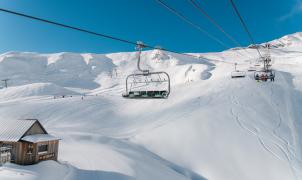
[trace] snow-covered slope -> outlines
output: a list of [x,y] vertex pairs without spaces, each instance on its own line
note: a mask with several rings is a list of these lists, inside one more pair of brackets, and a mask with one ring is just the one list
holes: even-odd
[[[105,179],[114,180],[134,179],[151,180],[158,179],[173,180],[182,179],[201,180],[205,179],[216,180],[298,180],[302,179],[302,123],[301,119],[302,95],[302,51],[300,35],[297,33],[286,38],[292,43],[285,47],[279,47],[271,51],[276,72],[276,82],[259,83],[253,80],[253,73],[248,73],[245,79],[231,79],[230,74],[234,68],[233,63],[238,62],[238,69],[247,70],[258,57],[254,49],[235,49],[218,53],[195,54],[202,58],[196,59],[191,57],[156,51],[145,51],[142,55],[142,66],[153,71],[167,71],[171,77],[172,90],[169,99],[143,100],[122,99],[121,95],[125,90],[125,77],[136,70],[136,53],[117,53],[104,55],[64,53],[54,54],[20,53],[10,52],[0,56],[0,77],[9,78],[9,88],[0,90],[0,118],[6,120],[25,118],[38,118],[50,133],[61,138],[59,162],[44,162],[37,165],[24,167],[8,164],[0,168],[0,179],[49,179],[54,171],[58,172],[52,179]],[[72,95],[72,97],[53,99],[53,95]],[[82,93],[87,94],[82,101]]]
[[20,86],[16,86],[8,88],[4,88],[0,90],[0,99],[6,99],[26,98],[34,96],[67,96],[78,95],[78,93],[72,91],[62,87],[55,85],[51,83],[35,83],[31,84],[23,85]]
[[298,32],[293,34],[287,35],[279,39],[268,42],[273,45],[282,46],[280,47],[285,46],[298,46],[300,45],[301,47],[302,41],[302,32]]

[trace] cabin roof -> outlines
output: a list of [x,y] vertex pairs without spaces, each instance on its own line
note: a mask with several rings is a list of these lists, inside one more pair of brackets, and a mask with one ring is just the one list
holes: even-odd
[[34,135],[29,135],[22,138],[21,140],[28,142],[36,143],[39,142],[52,141],[56,140],[60,140],[60,139],[51,135],[47,134],[36,134]]
[[[38,120],[34,119],[18,120],[10,120],[0,119],[0,141],[14,142],[18,142],[31,127],[37,122],[39,123]],[[41,127],[43,128],[42,125]]]

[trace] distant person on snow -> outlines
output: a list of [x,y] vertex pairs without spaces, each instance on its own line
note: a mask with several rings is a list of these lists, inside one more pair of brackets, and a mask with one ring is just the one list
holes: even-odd
[[259,80],[259,76],[260,75],[256,74],[255,78],[258,82]]
[[270,73],[270,79],[273,83],[274,81],[274,75],[271,71]]
[[264,74],[261,74],[260,79],[261,81],[265,81],[265,79]]
[[268,80],[268,76],[269,75],[265,74],[264,79],[266,82]]

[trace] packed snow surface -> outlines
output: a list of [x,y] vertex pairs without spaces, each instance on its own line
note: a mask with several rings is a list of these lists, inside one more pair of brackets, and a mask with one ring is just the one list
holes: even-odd
[[[231,73],[234,69],[234,62],[238,63],[237,70],[246,71],[255,64],[258,57],[255,49],[238,48],[218,53],[195,54],[198,58],[154,50],[142,52],[142,68],[154,71],[166,71],[171,76],[171,93],[168,99],[141,100],[133,99],[124,99],[120,96],[125,90],[125,78],[136,70],[136,52],[107,54],[81,54],[69,53],[47,54],[12,52],[0,55],[0,77],[10,79],[8,82],[9,88],[0,90],[0,118],[8,121],[25,118],[38,118],[52,136],[60,137],[59,162],[47,161],[31,166],[20,166],[12,164],[6,164],[0,167],[0,180],[48,180],[52,179],[79,180],[128,180],[132,179],[149,180],[159,179],[170,180],[296,180],[302,179],[302,59],[301,32],[272,41],[276,46],[270,51],[273,59],[273,68],[276,72],[275,82],[258,82],[253,79],[254,72],[247,72],[246,78],[231,79]],[[156,84],[152,88],[163,88],[163,86]],[[261,53],[265,54],[266,50],[261,48]],[[147,83],[144,88],[151,86]]]

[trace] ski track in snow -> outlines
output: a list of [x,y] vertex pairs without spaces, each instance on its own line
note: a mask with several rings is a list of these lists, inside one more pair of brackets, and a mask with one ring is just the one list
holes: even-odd
[[[261,133],[262,130],[266,131],[270,129],[263,127],[259,127],[258,123],[256,127],[250,126],[250,127],[245,125],[244,121],[240,120],[239,113],[235,113],[232,107],[230,111],[232,116],[234,117],[239,127],[245,131],[257,137],[258,140],[262,147],[268,152],[280,160],[287,162],[293,174],[296,178],[297,179],[295,163],[293,161],[297,160],[294,153],[293,154],[294,149],[290,145],[289,141],[277,134],[277,130],[281,127],[282,121],[282,116],[278,105],[279,104],[274,102],[274,97],[273,89],[274,83],[271,83],[270,88],[270,95],[271,107],[274,107],[274,109],[277,113],[279,117],[275,127],[272,127],[271,130],[273,137],[262,136]],[[248,106],[242,105],[234,93],[230,96],[230,101],[236,106],[237,106],[244,111],[244,109],[248,108]],[[270,148],[270,145],[265,143],[265,142],[270,143],[276,147],[282,152],[284,156],[282,157],[278,155],[279,153],[274,152],[274,149]],[[285,81],[283,76],[282,73],[278,73],[279,77],[281,77],[283,81]],[[237,88],[242,90],[243,86]]]

